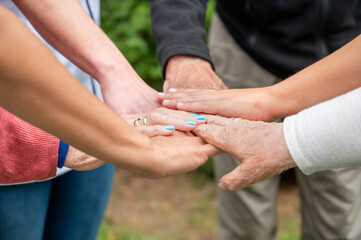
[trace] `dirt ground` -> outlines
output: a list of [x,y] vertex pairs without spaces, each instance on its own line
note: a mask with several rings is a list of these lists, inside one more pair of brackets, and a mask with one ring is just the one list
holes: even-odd
[[[136,232],[144,234],[140,236],[152,236],[152,238],[139,237],[138,239],[216,239],[217,223],[217,210],[218,204],[216,196],[216,188],[212,180],[201,175],[192,173],[179,176],[156,180],[151,180],[138,177],[128,172],[118,169],[116,173],[113,190],[106,216],[106,224],[114,228],[120,229],[119,232]],[[297,239],[299,234],[299,203],[298,190],[291,180],[291,184],[282,184],[278,197],[279,232],[278,237],[279,240]]]

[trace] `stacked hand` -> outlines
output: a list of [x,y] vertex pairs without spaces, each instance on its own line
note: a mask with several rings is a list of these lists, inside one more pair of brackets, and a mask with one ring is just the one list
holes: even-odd
[[166,80],[163,87],[163,92],[168,92],[172,88],[179,88],[202,89],[226,89],[226,87],[220,78],[216,75],[211,66],[210,63],[202,59],[195,57],[183,55],[178,55],[169,59],[166,70]]
[[207,123],[196,127],[196,129],[192,131],[209,143],[234,156],[239,160],[240,165],[231,172],[221,178],[218,185],[221,190],[237,190],[248,186],[264,179],[280,173],[285,170],[296,166],[287,149],[283,134],[282,123],[267,123],[259,121],[240,120],[236,121],[232,119],[209,115],[207,118]]
[[[204,115],[191,114],[191,113],[163,108],[158,108],[150,112],[143,114],[139,114],[125,115],[121,117],[129,123],[133,127],[135,123],[136,130],[149,137],[164,135],[164,136],[173,134],[175,130],[187,132],[193,130],[197,125],[206,123],[206,119]],[[136,120],[139,119],[139,121]]]
[[[149,177],[158,177],[192,170],[200,166],[207,160],[209,156],[214,155],[218,150],[214,147],[206,143],[201,139],[190,133],[182,133],[177,131],[182,131],[187,132],[192,130],[197,126],[206,122],[205,116],[193,114],[187,112],[171,110],[164,108],[159,108],[145,114],[124,115],[123,117],[130,125],[143,134],[150,137],[175,134],[170,138],[160,137],[151,139],[159,150],[159,157],[155,158],[150,167],[144,167],[134,168],[133,171],[141,175]],[[64,166],[81,171],[90,170],[102,166],[104,162],[86,154],[70,146],[69,151]],[[139,126],[133,124],[139,119]],[[166,149],[166,153],[162,152]],[[162,163],[155,164],[160,161]]]
[[[157,98],[157,92],[146,84],[132,69],[130,65],[121,69],[113,69],[101,77],[100,81],[104,101],[108,105],[127,122],[137,130],[148,137],[152,137],[150,140],[153,147],[157,149],[157,157],[149,156],[149,160],[141,163],[131,163],[126,166],[122,166],[141,175],[152,177],[156,177],[190,171],[204,163],[210,156],[215,154],[219,150],[190,133],[186,133],[176,132],[176,130],[186,132],[193,130],[198,125],[206,122],[205,117],[201,115],[193,115],[186,112],[171,110],[162,108]],[[215,88],[224,86],[222,82],[214,73],[209,63],[203,60],[197,60],[191,57],[185,57],[180,60],[186,60],[184,64],[175,64],[181,68],[173,68],[166,73],[169,79],[164,86],[177,86],[186,75],[190,76],[194,72],[190,71],[182,71],[197,62],[200,67],[199,77],[202,77],[203,81],[197,81],[203,84],[209,83],[209,77],[212,77],[213,83],[209,84],[210,87]],[[87,170],[95,168],[104,163],[71,147],[64,165],[77,170]],[[175,61],[169,61],[169,65],[174,65]],[[174,134],[170,137],[159,137],[162,136],[168,136]]]
[[219,183],[220,190],[237,190],[248,186],[254,183],[282,172],[287,169],[296,166],[289,154],[284,140],[283,133],[282,124],[278,123],[266,123],[261,121],[271,121],[279,117],[275,108],[275,100],[272,94],[272,88],[242,89],[237,89],[227,90],[223,88],[217,90],[211,89],[204,89],[204,87],[176,85],[176,84],[162,93],[158,93],[158,99],[164,107],[192,112],[220,115],[225,117],[236,118],[240,118],[259,121],[248,121],[248,120],[235,121],[231,119],[211,115],[207,115],[207,124],[198,126],[192,131],[198,136],[202,137],[204,140],[220,149],[233,155],[239,160],[240,165],[230,173],[222,177]]
[[219,90],[187,89],[171,89],[166,93],[158,93],[158,98],[162,103],[163,106],[168,108],[196,112],[220,115],[226,117],[240,117],[251,120],[271,121],[278,117],[272,110],[274,107],[269,88],[256,88],[254,89],[241,89]]
[[[214,72],[207,61],[188,56],[175,56],[169,60],[166,71],[165,93],[159,93],[158,98],[163,106],[171,109],[158,108],[159,105],[155,99],[156,95],[154,91],[145,84],[135,84],[137,80],[124,83],[118,83],[119,87],[112,85],[108,88],[105,83],[101,85],[105,101],[119,114],[136,112],[149,112],[141,115],[128,115],[123,117],[128,123],[135,126],[138,131],[153,138],[150,139],[154,148],[158,149],[156,155],[151,157],[149,162],[131,164],[128,169],[144,176],[151,177],[160,177],[189,171],[203,164],[210,156],[220,152],[216,147],[232,154],[240,161],[240,165],[230,173],[224,176],[219,183],[219,188],[223,190],[234,190],[243,188],[263,179],[279,173],[295,165],[289,154],[283,137],[282,124],[258,122],[244,120],[240,121],[209,115],[207,125],[203,116],[199,116],[180,111],[170,110],[174,109],[220,115],[228,117],[240,117],[254,120],[271,121],[276,117],[271,108],[271,96],[268,88],[236,90],[228,90]],[[83,157],[83,163],[89,167],[95,167],[103,163],[99,160]],[[207,144],[199,138],[190,133],[175,132],[175,130],[184,131],[191,131],[209,143]],[[131,96],[123,89],[128,89],[134,92],[137,97]],[[125,92],[124,96],[119,96],[119,89]],[[173,135],[169,137],[163,137],[160,135]],[[148,111],[157,107],[153,112]],[[174,89],[176,88],[189,88],[187,89]],[[73,167],[80,164],[72,164]]]

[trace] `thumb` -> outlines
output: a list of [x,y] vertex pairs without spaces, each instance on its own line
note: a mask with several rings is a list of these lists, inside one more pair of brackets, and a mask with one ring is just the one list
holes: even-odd
[[247,182],[243,175],[242,176],[241,164],[234,169],[234,170],[227,174],[223,176],[220,180],[218,184],[218,188],[223,191],[233,191],[238,190],[247,186]]
[[220,149],[225,150],[224,148],[225,144],[224,139],[225,128],[226,127],[217,125],[211,124],[203,124],[198,126],[191,132],[195,133],[195,134],[200,137],[207,142],[219,148]]

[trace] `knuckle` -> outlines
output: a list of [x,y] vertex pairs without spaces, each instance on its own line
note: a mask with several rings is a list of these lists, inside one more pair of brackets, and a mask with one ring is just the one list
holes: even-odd
[[224,187],[231,191],[234,191],[239,189],[238,184],[239,183],[235,180],[230,178],[226,179],[223,181],[223,185],[226,186]]
[[199,103],[200,111],[204,112],[206,108],[206,101],[205,100],[201,100]]
[[152,125],[156,123],[159,115],[159,111],[158,113],[159,110],[156,109],[156,110],[150,113],[149,114],[147,117],[148,123]]
[[157,108],[153,110],[153,113],[157,113],[161,112],[161,109],[163,108]]
[[158,108],[155,110],[159,113],[164,113],[168,110],[166,108],[162,107]]

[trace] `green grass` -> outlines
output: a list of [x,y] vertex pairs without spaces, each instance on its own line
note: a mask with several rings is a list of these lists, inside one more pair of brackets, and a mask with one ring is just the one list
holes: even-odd
[[103,223],[102,225],[99,233],[98,240],[165,240],[166,238],[154,235],[149,235],[145,233],[140,230],[128,225],[127,223],[117,225],[114,223],[108,218],[106,218]]

